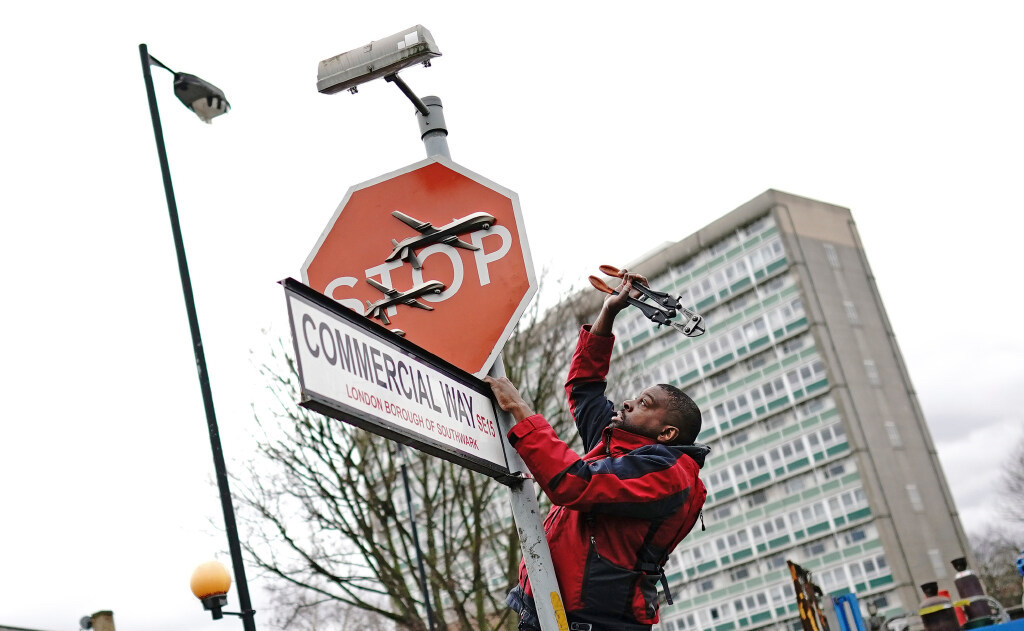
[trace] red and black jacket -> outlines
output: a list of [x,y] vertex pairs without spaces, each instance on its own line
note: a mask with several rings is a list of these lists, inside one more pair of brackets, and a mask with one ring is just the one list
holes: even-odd
[[[572,451],[540,414],[525,418],[509,431],[508,438],[554,505],[544,524],[563,601],[572,621],[593,623],[596,628],[647,628],[658,621],[657,583],[664,577],[662,568],[672,550],[692,530],[706,498],[706,490],[697,473],[710,449],[705,445],[669,446],[610,425],[615,406],[604,395],[614,337],[595,336],[584,326],[572,361],[566,386],[571,410],[587,451],[582,458]],[[521,562],[519,580],[527,595],[532,596],[525,567]]]

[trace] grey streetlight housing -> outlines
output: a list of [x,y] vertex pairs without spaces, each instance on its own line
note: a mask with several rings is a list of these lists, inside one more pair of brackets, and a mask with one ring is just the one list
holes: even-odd
[[183,104],[195,113],[200,119],[209,124],[212,119],[228,112],[230,107],[222,90],[197,76],[185,73],[175,73],[173,88],[176,96]]
[[[145,73],[148,77],[150,65],[155,65],[166,70],[174,75],[173,89],[178,99],[204,122],[210,124],[213,118],[226,113],[231,109],[223,91],[206,81],[194,75],[176,72],[148,53],[148,48],[144,44],[140,46]],[[151,109],[155,107],[155,94],[151,103]]]
[[317,88],[320,93],[331,94],[347,89],[355,93],[358,85],[380,78],[395,74],[401,70],[419,63],[429,66],[431,59],[441,54],[430,32],[420,24],[393,35],[370,43],[361,47],[321,61],[318,67]]

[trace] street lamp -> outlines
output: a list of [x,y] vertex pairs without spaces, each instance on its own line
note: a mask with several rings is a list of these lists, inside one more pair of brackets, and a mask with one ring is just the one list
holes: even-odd
[[361,47],[321,61],[318,66],[317,89],[324,94],[333,94],[347,88],[352,93],[357,92],[358,85],[383,77],[387,82],[395,84],[416,108],[421,134],[428,156],[439,155],[451,159],[447,144],[447,128],[444,120],[441,100],[434,95],[420,99],[397,73],[401,70],[416,64],[422,64],[429,67],[431,59],[441,54],[430,32],[420,24],[403,31]]
[[175,72],[148,54],[146,44],[140,44],[139,48],[144,78],[162,175],[182,286],[190,328],[195,358],[205,410],[216,475],[233,568],[237,581],[237,588],[244,631],[255,631],[254,616],[249,596],[222,448],[217,425],[207,369],[180,227],[151,71],[151,66],[156,65],[174,74],[174,90],[177,97],[203,121],[209,123],[215,117],[226,113],[230,107],[221,90],[193,75]]
[[216,561],[209,561],[199,565],[194,571],[190,580],[190,587],[192,592],[203,603],[203,608],[210,611],[213,619],[221,619],[225,613],[231,615],[241,616],[243,613],[227,612],[222,609],[227,603],[227,595],[231,582],[231,578],[226,568],[220,563]]
[[420,63],[429,66],[431,58],[442,55],[429,31],[422,26],[418,25],[409,29],[352,50],[321,61],[318,68],[317,88],[321,93],[331,94],[347,89],[353,93],[357,91],[357,86],[375,79],[395,75],[404,68]]

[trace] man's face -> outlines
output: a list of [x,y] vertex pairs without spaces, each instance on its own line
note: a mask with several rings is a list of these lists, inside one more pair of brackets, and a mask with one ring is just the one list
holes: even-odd
[[[668,395],[663,389],[656,385],[643,390],[637,398],[624,401],[621,407],[612,418],[612,426],[662,442],[670,442],[675,439],[678,430],[666,422]],[[670,435],[665,436],[668,429]]]

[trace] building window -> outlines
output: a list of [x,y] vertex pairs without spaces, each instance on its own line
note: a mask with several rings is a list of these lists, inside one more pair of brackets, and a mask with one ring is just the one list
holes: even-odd
[[803,475],[792,479],[786,482],[785,487],[787,493],[792,494],[801,491],[805,488],[805,481]]
[[699,545],[692,550],[694,559],[698,561],[711,557],[713,550],[710,542]]
[[724,372],[714,375],[708,379],[712,387],[717,387],[729,382],[731,378],[730,371],[722,371]]
[[736,569],[730,572],[730,579],[734,582],[747,579],[750,575],[749,567],[744,566]]
[[762,353],[746,361],[745,365],[747,370],[753,371],[765,365],[768,361],[769,357],[769,353]]
[[767,572],[786,566],[786,560],[785,555],[780,553],[764,560],[764,570]]
[[914,511],[919,512],[924,512],[924,505],[916,484],[907,484],[906,488],[911,505]]
[[735,297],[725,304],[725,307],[730,314],[741,311],[750,304],[750,299],[752,294],[748,292]]
[[844,301],[843,304],[846,315],[850,324],[856,325],[860,323],[858,314],[855,305],[850,301]]
[[795,419],[794,418],[793,413],[788,412],[768,418],[764,422],[764,427],[765,431],[772,431],[780,428],[788,424]]
[[758,233],[774,225],[771,215],[764,215],[744,227],[739,229],[739,233],[745,236],[750,236]]
[[747,442],[750,436],[748,431],[742,431],[731,435],[728,440],[731,447],[737,447],[742,444]]
[[824,410],[826,406],[826,401],[831,404],[830,407],[835,406],[829,397],[820,397],[811,400],[805,404],[801,405],[799,409],[801,418],[805,418]]
[[834,269],[840,269],[840,263],[839,258],[837,252],[835,248],[832,244],[824,244],[824,248],[827,259],[830,265]]
[[853,582],[860,582],[863,576],[863,570],[860,563],[855,563],[848,565],[847,568],[849,575]]
[[932,565],[934,574],[937,579],[941,579],[947,577],[947,572],[945,568],[945,564],[943,563],[940,550],[936,549],[928,549],[928,555]]
[[732,515],[735,502],[731,502],[729,503],[711,510],[710,517],[715,520],[719,520],[727,518]]
[[712,255],[720,254],[726,252],[733,244],[737,240],[735,236],[730,236],[713,244],[708,248]]
[[864,360],[864,366],[869,383],[874,386],[880,385],[880,376],[876,365],[873,360]]
[[824,477],[827,479],[831,479],[843,475],[846,471],[846,467],[844,462],[838,462],[827,467],[824,472]]
[[807,336],[802,334],[801,336],[788,340],[779,347],[784,355],[790,354],[800,349],[804,346]]
[[864,540],[867,538],[867,534],[863,528],[858,528],[849,531],[844,534],[844,543],[847,545],[852,545]]
[[762,490],[752,494],[748,498],[747,503],[748,507],[752,508],[765,503],[769,500],[768,499],[766,492]]
[[898,448],[902,447],[902,440],[895,423],[891,421],[887,421],[884,425],[888,436],[891,443],[894,448]]

